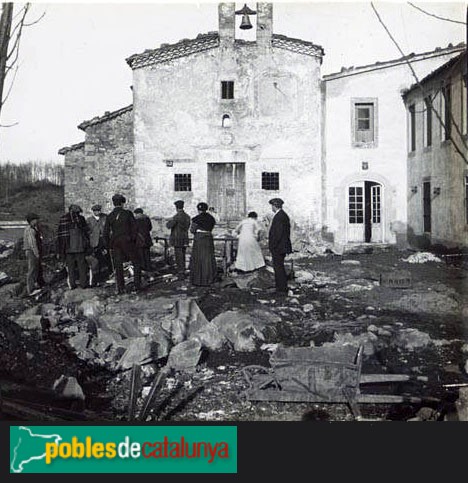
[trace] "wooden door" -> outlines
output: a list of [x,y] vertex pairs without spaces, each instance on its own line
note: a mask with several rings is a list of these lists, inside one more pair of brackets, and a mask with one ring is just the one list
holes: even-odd
[[236,221],[242,219],[245,215],[246,206],[245,183],[245,163],[208,163],[208,195],[207,197],[209,206],[213,207],[220,221]]

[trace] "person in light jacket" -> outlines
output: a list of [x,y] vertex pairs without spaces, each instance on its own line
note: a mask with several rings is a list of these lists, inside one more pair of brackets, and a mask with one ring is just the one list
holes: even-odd
[[23,247],[28,264],[27,275],[26,280],[27,292],[29,296],[34,295],[40,291],[40,289],[44,284],[42,264],[42,242],[43,238],[38,223],[40,216],[34,213],[30,213],[25,217],[28,224],[24,231],[23,238]]

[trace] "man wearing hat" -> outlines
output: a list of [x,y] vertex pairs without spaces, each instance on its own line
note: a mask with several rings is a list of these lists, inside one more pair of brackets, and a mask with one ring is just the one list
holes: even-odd
[[78,269],[80,287],[85,289],[88,285],[88,266],[86,262],[86,254],[89,249],[89,228],[84,217],[81,215],[82,211],[81,207],[75,204],[71,204],[67,213],[60,218],[58,227],[57,238],[57,248],[59,255],[65,259],[68,273],[68,285],[70,289],[76,289],[76,275],[75,270]]
[[30,212],[26,217],[28,224],[24,231],[23,238],[23,246],[28,264],[28,268],[26,280],[27,284],[27,292],[30,296],[39,293],[40,289],[44,284],[42,273],[42,235],[38,226],[39,215]]
[[185,278],[186,260],[186,248],[189,244],[188,231],[190,227],[191,218],[184,210],[184,200],[176,200],[174,204],[176,208],[176,214],[166,223],[166,227],[171,230],[169,244],[174,247],[176,266],[179,279]]
[[127,198],[120,194],[115,194],[112,198],[114,209],[107,217],[105,223],[103,237],[106,248],[110,250],[113,262],[115,274],[117,293],[121,294],[125,292],[125,285],[123,265],[124,262],[130,260],[132,263],[134,271],[134,290],[138,292],[141,288],[141,265],[135,244],[137,234],[135,217],[131,211],[123,208]]
[[269,201],[272,207],[272,210],[274,214],[270,225],[268,241],[272,259],[275,276],[276,293],[280,296],[286,296],[288,291],[287,282],[287,277],[284,264],[286,254],[292,253],[292,247],[290,237],[290,220],[287,214],[283,211],[282,207],[284,203],[282,199],[278,198],[274,198]]
[[89,255],[86,256],[86,260],[89,266],[90,285],[95,286],[98,281],[99,275],[103,267],[107,267],[110,274],[113,270],[112,265],[108,251],[105,248],[103,235],[105,223],[107,215],[101,212],[102,208],[100,204],[96,204],[91,207],[92,214],[86,220],[89,227],[90,251]]

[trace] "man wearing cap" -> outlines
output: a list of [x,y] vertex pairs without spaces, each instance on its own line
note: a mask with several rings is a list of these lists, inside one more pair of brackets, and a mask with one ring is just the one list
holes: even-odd
[[71,290],[77,288],[75,270],[78,269],[80,287],[84,288],[88,287],[88,267],[85,256],[89,249],[89,228],[85,218],[81,215],[82,211],[81,207],[75,204],[71,204],[67,213],[60,218],[58,227],[57,238],[57,248],[59,255],[65,259],[68,275],[68,285]]
[[284,263],[286,255],[292,253],[292,247],[290,237],[290,220],[287,214],[283,211],[282,207],[284,203],[280,198],[274,198],[269,201],[272,207],[272,210],[274,214],[270,225],[268,241],[272,259],[275,276],[276,293],[280,296],[286,296],[288,291],[287,282],[287,277]]
[[99,275],[103,267],[108,267],[110,274],[112,271],[112,264],[108,252],[105,248],[103,235],[105,223],[107,215],[101,212],[102,208],[100,204],[96,204],[91,207],[92,215],[86,220],[89,227],[90,253],[85,257],[89,266],[90,285],[95,286],[98,281]]
[[111,252],[115,273],[117,293],[121,294],[125,292],[125,285],[123,263],[129,260],[132,262],[134,271],[134,290],[138,292],[141,288],[141,264],[138,255],[135,242],[137,234],[135,217],[131,211],[123,208],[127,198],[120,194],[115,194],[112,198],[114,209],[106,218],[103,237],[105,245]]
[[23,246],[28,264],[27,279],[26,277],[28,295],[35,295],[40,291],[40,287],[43,286],[44,282],[42,274],[42,235],[38,226],[39,215],[30,212],[26,217],[28,224],[24,231],[23,238]]
[[179,279],[185,278],[186,260],[186,249],[189,244],[188,231],[190,227],[191,218],[184,210],[184,200],[178,200],[174,202],[176,209],[176,214],[166,223],[166,227],[171,230],[169,244],[174,247],[176,266]]

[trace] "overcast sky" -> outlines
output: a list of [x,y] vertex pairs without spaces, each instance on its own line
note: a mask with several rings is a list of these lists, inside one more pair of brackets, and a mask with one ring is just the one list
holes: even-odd
[[[130,55],[159,47],[161,43],[173,43],[184,38],[194,38],[197,34],[217,30],[217,2],[187,2],[183,3],[168,2],[134,3],[34,3],[29,19],[34,20],[45,11],[45,15],[39,23],[26,29],[21,43],[21,62],[14,87],[2,114],[1,125],[17,123],[14,127],[0,128],[0,163],[8,161],[59,161],[64,159],[57,152],[60,148],[84,141],[84,133],[76,127],[81,122],[131,104],[132,71],[125,61]],[[273,32],[310,41],[322,46],[325,51],[322,74],[338,71],[343,66],[356,66],[401,57],[373,12],[369,2],[297,2],[274,2]],[[466,26],[425,15],[404,2],[380,2],[375,4],[381,16],[405,53],[419,53],[466,41]],[[438,2],[422,3],[415,1],[415,5],[435,15],[464,22],[466,14],[466,2]],[[255,9],[255,2],[249,2],[249,6]],[[235,5],[242,8],[244,2]]]

